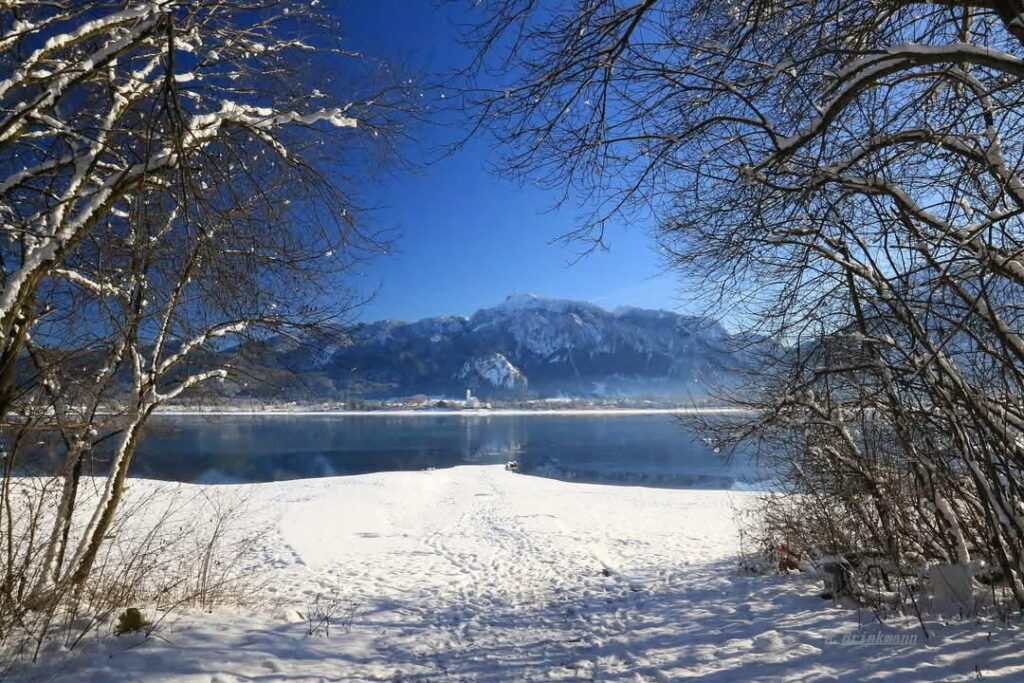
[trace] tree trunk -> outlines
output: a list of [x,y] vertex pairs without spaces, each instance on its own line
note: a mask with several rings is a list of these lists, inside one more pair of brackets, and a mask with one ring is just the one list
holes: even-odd
[[126,428],[114,458],[103,498],[96,505],[96,512],[80,543],[78,551],[69,566],[71,584],[76,592],[80,592],[88,579],[103,541],[113,521],[115,513],[123,494],[129,466],[143,426],[156,404],[150,403],[139,409],[131,423]]

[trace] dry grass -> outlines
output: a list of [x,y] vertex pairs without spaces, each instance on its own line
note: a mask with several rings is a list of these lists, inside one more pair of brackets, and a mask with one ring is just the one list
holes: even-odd
[[[135,483],[123,504],[87,583],[81,592],[64,585],[45,601],[36,600],[31,592],[41,572],[41,551],[49,525],[54,493],[59,488],[50,479],[12,479],[9,531],[4,546],[7,551],[1,568],[4,590],[0,614],[0,678],[51,649],[74,649],[90,636],[104,637],[115,632],[118,617],[129,608],[140,609],[147,622],[142,630],[147,636],[158,630],[170,615],[193,609],[210,610],[219,605],[249,605],[258,602],[261,587],[259,575],[253,572],[255,548],[266,532],[266,523],[254,522],[244,490],[209,490],[170,484]],[[85,520],[76,519],[71,535],[81,530]]]

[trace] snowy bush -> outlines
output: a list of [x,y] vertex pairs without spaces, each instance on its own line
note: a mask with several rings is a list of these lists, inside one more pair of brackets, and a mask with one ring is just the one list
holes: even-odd
[[[3,566],[11,590],[4,592],[5,605],[0,614],[0,659],[10,668],[35,659],[42,652],[53,648],[74,649],[90,634],[122,633],[120,614],[139,609],[146,623],[132,630],[148,634],[158,629],[169,615],[181,609],[209,609],[218,605],[257,604],[261,585],[251,569],[260,563],[256,551],[266,531],[262,523],[252,521],[253,513],[243,496],[191,494],[184,490],[157,496],[152,488],[137,483],[128,494],[83,590],[32,594],[43,568],[40,561],[47,540],[32,533],[32,524],[39,526],[53,515],[52,492],[40,478],[18,480],[18,502],[12,509],[12,519],[21,520],[15,528],[16,545]],[[100,482],[84,479],[83,510],[87,510]],[[86,520],[78,515],[69,532],[72,542],[83,532]]]
[[508,145],[507,170],[597,199],[593,215],[575,235],[600,241],[608,220],[655,215],[663,251],[714,313],[747,330],[735,338],[762,362],[744,389],[724,396],[755,417],[707,426],[721,445],[748,444],[772,467],[789,502],[764,510],[776,538],[791,536],[809,548],[885,558],[899,576],[911,576],[928,562],[982,566],[1024,608],[1024,203],[1024,86],[1022,18],[1015,3],[848,0],[807,3],[689,1],[619,3],[602,1],[531,13],[530,3],[504,0],[487,4],[469,37],[480,49],[484,65],[510,64],[493,90],[474,93],[481,121]]

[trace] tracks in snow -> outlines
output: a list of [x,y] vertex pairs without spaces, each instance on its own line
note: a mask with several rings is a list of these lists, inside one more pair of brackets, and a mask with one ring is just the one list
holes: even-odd
[[636,592],[623,585],[623,579],[608,572],[607,563],[591,538],[568,544],[563,541],[569,530],[556,519],[545,519],[545,531],[528,528],[532,515],[518,515],[510,493],[495,485],[492,476],[513,476],[495,472],[483,477],[489,490],[472,494],[459,492],[445,501],[454,507],[451,523],[425,536],[423,545],[444,562],[454,577],[447,589],[423,597],[432,629],[420,636],[430,641],[435,671],[452,680],[485,680],[496,656],[502,660],[507,676],[510,666],[525,678],[539,677],[574,680],[591,680],[594,671],[632,662],[627,647],[616,647],[617,655],[602,657],[599,651],[612,639],[627,641]]
[[[309,523],[337,510],[337,502],[317,495],[292,512],[285,537],[295,545],[297,563],[288,574],[295,581],[281,590],[308,599],[337,587],[363,604],[350,637],[373,642],[364,655],[350,660],[352,680],[437,681],[659,679],[658,668],[649,664],[664,643],[649,651],[671,619],[669,604],[687,604],[694,577],[676,562],[690,554],[676,528],[655,517],[649,527],[632,525],[639,509],[655,513],[667,494],[623,489],[610,493],[596,487],[574,487],[566,492],[548,482],[481,466],[454,473],[421,472],[400,475],[405,486],[374,491],[372,507],[349,507],[343,523],[334,528]],[[673,523],[685,520],[673,512]]]

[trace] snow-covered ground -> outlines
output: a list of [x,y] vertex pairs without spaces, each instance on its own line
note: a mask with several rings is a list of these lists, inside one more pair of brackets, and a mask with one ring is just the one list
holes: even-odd
[[[460,681],[592,680],[671,681],[698,678],[721,681],[830,680],[923,680],[1024,679],[1024,647],[1015,627],[973,623],[929,624],[933,636],[926,642],[911,621],[880,628],[870,612],[835,608],[817,595],[819,585],[799,576],[756,577],[737,574],[734,510],[749,504],[755,494],[731,491],[663,489],[576,484],[510,473],[497,466],[466,466],[449,469],[204,488],[210,497],[248,495],[255,522],[270,524],[252,568],[264,572],[263,606],[190,613],[167,619],[152,637],[128,636],[93,639],[73,652],[54,654],[21,675],[34,680],[113,681]],[[310,636],[303,616],[316,599],[355,606],[350,629]],[[172,485],[136,481],[133,495]],[[879,633],[899,636],[900,644],[871,643]]]

